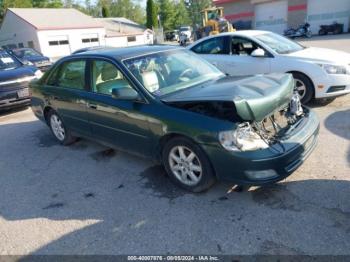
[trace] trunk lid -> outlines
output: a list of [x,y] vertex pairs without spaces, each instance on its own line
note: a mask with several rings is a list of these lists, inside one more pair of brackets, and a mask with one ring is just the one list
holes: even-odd
[[261,121],[268,116],[286,106],[290,101],[293,94],[294,82],[292,75],[288,74],[272,74],[268,75],[259,75],[251,77],[226,77],[218,80],[182,90],[173,94],[169,94],[161,98],[166,103],[187,102],[220,101],[232,101],[234,104],[238,115],[245,121]]

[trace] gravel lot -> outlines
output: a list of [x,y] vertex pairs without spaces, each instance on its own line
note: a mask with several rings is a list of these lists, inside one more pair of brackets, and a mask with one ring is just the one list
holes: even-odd
[[[60,146],[55,141],[48,128],[34,117],[30,109],[2,114],[0,118],[0,236],[0,254],[189,254],[193,253],[200,254],[350,254],[350,96],[339,98],[326,106],[312,104],[321,121],[319,142],[316,149],[303,166],[285,181],[267,188],[252,188],[247,192],[227,192],[231,185],[219,183],[206,193],[198,194],[189,194],[172,185],[161,168],[149,161],[120,152],[111,150],[90,141],[82,140],[69,147]],[[333,41],[315,38],[308,44],[322,45]],[[349,36],[344,43],[349,49],[350,43]]]

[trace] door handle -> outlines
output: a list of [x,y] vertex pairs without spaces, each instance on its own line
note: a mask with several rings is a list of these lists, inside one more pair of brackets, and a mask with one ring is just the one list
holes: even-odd
[[97,109],[97,105],[95,104],[90,104],[89,102],[88,107],[92,109]]

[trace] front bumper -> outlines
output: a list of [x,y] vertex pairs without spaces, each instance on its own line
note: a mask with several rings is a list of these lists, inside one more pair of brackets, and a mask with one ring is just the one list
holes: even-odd
[[315,83],[315,87],[316,91],[315,94],[315,98],[330,98],[345,95],[350,93],[350,75],[333,75],[327,74],[325,75],[317,78],[317,82]]
[[[298,126],[288,138],[281,140],[284,151],[280,145],[271,148],[248,152],[230,152],[219,146],[202,145],[210,160],[216,173],[218,179],[233,182],[239,185],[244,185],[257,186],[277,182],[287,177],[301,165],[310,154],[316,146],[319,129],[319,121],[315,113],[310,111],[302,123]],[[257,174],[257,176],[264,175],[264,178],[253,178],[251,174]],[[272,174],[269,176],[265,175]]]

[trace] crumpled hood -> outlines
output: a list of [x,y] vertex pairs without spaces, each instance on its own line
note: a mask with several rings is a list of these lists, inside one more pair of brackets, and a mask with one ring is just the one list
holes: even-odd
[[171,103],[178,102],[212,101],[232,101],[235,105],[237,113],[244,121],[262,121],[265,117],[287,105],[290,101],[293,94],[294,82],[291,74],[271,74],[269,75],[259,75],[251,77],[227,77],[205,84],[200,85],[171,94],[165,96],[162,101]]
[[349,65],[350,63],[350,54],[345,52],[330,49],[310,47],[290,54],[286,54],[286,57],[287,56],[299,59],[304,59],[319,62],[340,64]]

